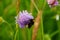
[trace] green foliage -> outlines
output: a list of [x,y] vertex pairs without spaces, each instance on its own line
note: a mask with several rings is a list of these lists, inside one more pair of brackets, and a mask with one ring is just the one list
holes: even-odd
[[[31,40],[32,39],[32,35],[33,27],[34,27],[33,25],[30,29],[26,28],[22,29],[19,27],[16,28],[16,24],[15,19],[16,21],[15,16],[17,15],[16,12],[16,0],[0,0],[0,40]],[[60,40],[60,19],[58,22],[55,17],[56,17],[57,13],[58,14],[60,15],[60,6],[55,7],[53,8],[49,8],[49,6],[46,1],[45,7],[44,4],[45,0],[36,0],[33,2],[35,2],[39,10],[42,9],[43,9],[42,12],[43,10],[43,19],[42,17],[43,21],[42,19],[43,23],[43,29],[44,33],[43,31],[44,35],[44,39],[47,40]],[[28,10],[29,13],[31,9],[30,6],[31,8],[31,2],[32,4],[31,0],[20,0],[20,6],[19,4],[20,8],[19,6],[20,11],[27,10]],[[37,35],[36,40],[42,40],[40,39],[41,37],[41,27],[40,29],[41,25],[40,24],[40,27],[39,27]],[[32,11],[33,9],[32,14],[34,17],[35,19],[36,17],[38,12],[37,11],[33,4],[32,3],[33,6]],[[42,8],[44,7],[44,9]],[[59,1],[60,3],[60,0]]]

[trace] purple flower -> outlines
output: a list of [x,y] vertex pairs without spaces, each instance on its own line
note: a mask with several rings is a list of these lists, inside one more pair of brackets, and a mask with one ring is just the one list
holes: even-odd
[[30,20],[35,18],[29,13],[25,10],[25,11],[19,13],[19,14],[16,18],[17,23],[19,24],[20,28],[23,28],[31,22]]
[[47,1],[49,5],[49,7],[57,6],[58,5],[58,1],[56,0],[47,0]]

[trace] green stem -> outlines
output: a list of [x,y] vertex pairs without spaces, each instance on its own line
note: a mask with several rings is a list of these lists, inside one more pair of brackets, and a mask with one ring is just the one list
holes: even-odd
[[[12,32],[13,30],[11,24],[10,24],[6,21],[4,20],[5,23],[7,23],[11,30]],[[13,40],[13,36],[12,39]]]
[[56,35],[59,31],[58,30],[54,32],[50,35],[51,38]]
[[[19,11],[20,0],[16,0],[16,12],[18,15]],[[16,24],[16,31],[15,35],[14,40],[18,40],[15,38],[17,37],[18,29],[18,24]],[[16,20],[19,18],[19,14],[18,17]]]
[[6,21],[4,19],[5,24],[6,22],[12,31],[12,27],[11,24],[10,24]]
[[[58,36],[58,40],[60,40],[60,20],[56,20],[58,29],[59,31]],[[56,8],[57,15],[59,15],[58,10]]]
[[31,40],[31,39],[30,36],[31,38],[30,33],[30,29],[26,28],[25,29],[25,39],[23,40],[27,39],[25,40]]
[[28,40],[30,40],[30,30],[28,28]]
[[60,22],[58,20],[57,22],[59,33],[58,39],[59,38],[58,40],[60,40]]
[[34,1],[32,0],[31,0],[32,4],[33,4],[37,11],[38,13],[39,11],[39,10]]
[[43,19],[41,14],[41,23],[42,35],[42,40],[44,40],[44,36],[43,25]]
[[43,11],[45,7],[46,3],[46,0],[44,0],[44,4],[42,6],[42,10],[41,19],[41,23],[42,35],[42,40],[44,40],[44,33],[43,22]]
[[26,37],[26,30],[27,32],[26,28],[22,28],[22,34],[23,40],[28,40],[26,39],[27,35]]
[[18,31],[18,24],[16,24],[16,34],[15,32],[14,40],[16,40],[17,35]]

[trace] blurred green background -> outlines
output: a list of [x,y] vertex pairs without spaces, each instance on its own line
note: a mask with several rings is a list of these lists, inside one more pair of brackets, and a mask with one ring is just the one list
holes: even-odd
[[[16,24],[15,19],[16,21],[15,16],[17,15],[16,10],[17,12],[16,7],[16,1],[18,0],[0,0],[0,40],[31,40],[32,38],[32,33],[34,25],[33,27],[32,25],[32,28],[29,29],[27,28],[22,29],[19,27],[16,28]],[[35,3],[39,10],[42,9],[44,10],[42,10],[43,12],[43,19],[42,17],[43,21],[43,25],[44,35],[44,40],[60,40],[60,20],[56,20],[56,16],[57,14],[60,15],[60,5],[56,6],[57,7],[50,8],[48,4],[47,3],[47,2],[44,2],[47,0],[34,0]],[[32,2],[30,1],[32,0],[20,0],[19,10],[21,11],[26,10],[29,12],[31,12],[32,9],[32,15],[34,16],[35,19],[36,17],[38,12],[37,11]],[[41,36],[41,32],[40,29],[41,31],[40,27],[39,27],[37,35],[36,40],[40,40]],[[60,0],[57,1],[60,2]],[[32,3],[32,5],[30,4]],[[45,5],[43,4],[45,3]],[[32,8],[30,7],[32,6]],[[60,17],[59,16],[59,18],[60,18]]]

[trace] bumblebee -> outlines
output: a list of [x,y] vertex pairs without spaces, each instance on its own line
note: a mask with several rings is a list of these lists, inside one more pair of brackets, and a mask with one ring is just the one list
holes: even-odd
[[28,24],[28,28],[31,28],[34,23],[34,19],[30,19],[30,23]]

